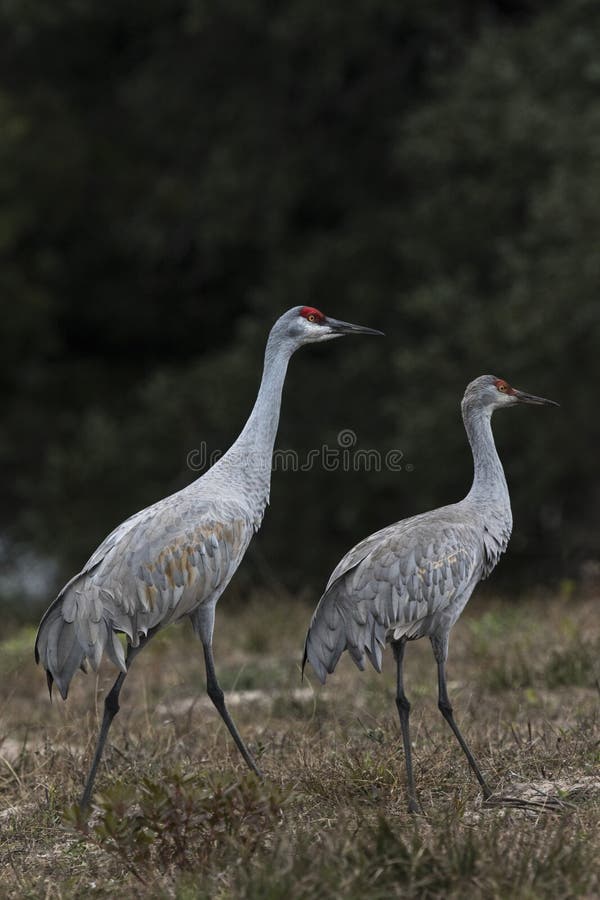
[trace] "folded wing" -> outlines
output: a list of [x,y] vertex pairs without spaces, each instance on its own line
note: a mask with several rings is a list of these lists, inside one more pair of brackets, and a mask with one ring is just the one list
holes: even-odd
[[393,525],[368,538],[351,550],[335,570],[313,616],[305,644],[305,656],[322,682],[334,669],[343,651],[347,649],[358,667],[363,670],[366,656],[377,670],[381,669],[382,651],[387,640],[405,638],[412,639],[428,634],[437,616],[449,610],[475,581],[481,572],[483,550],[477,529],[452,521],[452,514],[440,522],[439,509],[434,523],[426,514]]
[[70,682],[77,668],[85,668],[86,659],[96,670],[105,651],[117,667],[126,672],[126,655],[119,634],[126,634],[129,644],[136,646],[143,635],[192,613],[201,604],[210,602],[221,594],[241,561],[252,534],[252,526],[244,510],[231,503],[225,509],[221,502],[218,518],[211,504],[193,510],[149,508],[134,516],[109,535],[80,573],[64,587],[42,620],[36,641],[36,660],[41,661],[47,672],[49,688],[55,681],[62,696],[66,699]]

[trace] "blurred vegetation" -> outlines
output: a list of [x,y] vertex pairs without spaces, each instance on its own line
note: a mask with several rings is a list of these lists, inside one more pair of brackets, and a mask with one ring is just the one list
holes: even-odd
[[281,808],[286,799],[283,791],[272,788],[265,790],[255,777],[247,776],[235,782],[211,778],[198,779],[190,773],[182,774],[171,769],[163,771],[157,781],[146,777],[137,791],[135,784],[114,784],[98,802],[102,809],[101,820],[89,831],[86,817],[76,805],[68,810],[66,820],[75,831],[87,836],[100,848],[114,854],[138,881],[149,887],[148,869],[154,864],[163,873],[176,870],[187,871],[207,867],[216,845],[228,843],[237,855],[250,858],[261,843],[260,832],[282,821]]
[[366,0],[330,5],[307,0],[150,0],[142,5],[118,2],[7,0],[0,5],[0,252],[2,428],[0,432],[0,528],[14,541],[56,558],[66,576],[119,519],[192,480],[186,454],[205,440],[211,448],[227,448],[246,418],[258,383],[265,337],[273,320],[290,305],[309,302],[336,316],[385,329],[388,340],[354,339],[304,351],[293,361],[285,395],[279,446],[305,452],[353,428],[361,448],[401,449],[409,471],[275,473],[270,513],[240,581],[280,579],[289,587],[320,586],[341,552],[368,531],[409,514],[456,499],[468,488],[471,465],[457,406],[469,379],[488,371],[562,402],[561,411],[521,410],[498,418],[496,429],[513,494],[516,528],[511,551],[535,578],[550,571],[577,574],[579,562],[597,554],[599,489],[596,396],[600,366],[600,204],[600,64],[597,51],[600,5],[590,0],[460,0]]

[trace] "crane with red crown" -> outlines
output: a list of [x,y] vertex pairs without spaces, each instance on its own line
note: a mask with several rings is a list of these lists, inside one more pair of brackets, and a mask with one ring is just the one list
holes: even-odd
[[383,648],[390,642],[396,662],[396,702],[402,732],[408,787],[408,804],[410,812],[420,812],[413,774],[409,721],[410,705],[404,690],[403,663],[406,643],[427,636],[431,642],[438,670],[438,707],[453,731],[488,801],[492,793],[454,718],[445,681],[449,634],[478,583],[490,574],[507,547],[513,525],[508,488],[492,432],[491,422],[493,411],[521,404],[556,406],[554,402],[515,389],[503,379],[487,374],[469,383],[462,399],[462,416],[473,454],[474,474],[471,490],[463,500],[392,524],[364,539],[346,554],[332,574],[311,621],[306,640],[303,667],[308,660],[322,683],[332,673],[345,649],[361,670],[367,657],[377,671],[381,671]]
[[[100,545],[80,572],[67,583],[41,620],[34,653],[46,671],[50,693],[54,682],[65,700],[76,669],[84,669],[87,660],[96,671],[105,652],[121,672],[105,699],[104,713],[96,749],[81,800],[81,809],[88,807],[97,771],[112,721],[119,709],[119,695],[132,661],[158,631],[188,616],[203,646],[207,691],[249,768],[260,776],[259,768],[231,718],[215,672],[212,643],[216,604],[240,564],[254,533],[259,529],[269,498],[274,443],[278,427],[283,386],[289,361],[294,352],[305,344],[323,342],[351,334],[383,334],[379,331],[333,319],[312,307],[294,307],[281,316],[271,330],[266,347],[263,375],[255,405],[243,430],[228,452],[204,475],[184,489],[140,511],[119,525]],[[126,635],[126,652],[118,635]]]

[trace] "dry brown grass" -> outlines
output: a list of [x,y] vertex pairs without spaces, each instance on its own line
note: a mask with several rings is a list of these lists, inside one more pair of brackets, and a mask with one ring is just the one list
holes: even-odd
[[98,793],[87,838],[69,826],[67,811],[80,792],[95,738],[104,694],[115,675],[106,667],[97,678],[77,676],[68,702],[48,702],[44,679],[31,660],[32,630],[16,630],[0,646],[0,897],[49,897],[312,898],[467,897],[595,897],[600,895],[600,697],[599,687],[600,614],[597,597],[525,597],[516,604],[485,597],[474,600],[454,631],[448,669],[456,716],[490,780],[503,795],[559,798],[555,810],[484,808],[460,750],[436,708],[435,671],[429,645],[422,641],[408,646],[405,683],[411,701],[417,784],[426,816],[415,818],[406,813],[404,765],[394,703],[391,653],[386,654],[385,674],[359,673],[346,657],[323,690],[310,674],[301,691],[299,661],[309,610],[300,604],[265,595],[244,609],[229,608],[225,599],[218,612],[215,647],[217,667],[237,723],[259,757],[267,779],[261,786],[246,774],[232,742],[204,695],[200,647],[187,626],[175,627],[158,636],[136,662],[123,691],[121,708],[97,784]]

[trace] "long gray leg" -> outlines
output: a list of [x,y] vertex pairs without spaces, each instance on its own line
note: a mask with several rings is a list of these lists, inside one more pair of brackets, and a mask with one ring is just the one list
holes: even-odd
[[129,669],[132,662],[151,637],[151,632],[142,639],[137,647],[129,647],[126,658],[127,670],[126,674],[121,671],[112,688],[105,698],[103,719],[93,760],[79,805],[82,812],[89,807],[96,775],[103,753],[108,734],[113,720],[119,709],[119,695]]
[[227,709],[223,692],[218,682],[215,671],[211,643],[203,644],[206,671],[207,693],[226,725],[248,767],[259,777],[263,776],[252,755],[246,746],[237,729]]
[[218,682],[215,670],[212,648],[212,638],[214,623],[214,606],[212,607],[201,607],[192,617],[193,626],[202,641],[205,661],[207,693],[227,727],[248,767],[259,777],[264,778],[252,755],[246,746],[235,725],[226,706],[224,694]]
[[407,774],[408,794],[408,808],[411,813],[421,813],[422,811],[416,795],[412,763],[412,753],[410,740],[409,725],[410,704],[404,692],[403,677],[403,663],[406,640],[402,639],[392,643],[392,647],[397,667],[397,682],[396,703],[399,715],[402,733]]
[[461,733],[453,715],[453,709],[448,696],[447,689],[445,668],[447,649],[447,640],[439,642],[432,638],[432,644],[437,663],[438,675],[438,707],[454,733],[482,789],[484,799],[489,799],[492,793],[471,751]]

